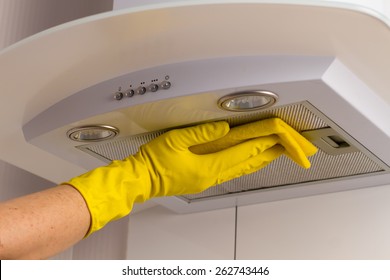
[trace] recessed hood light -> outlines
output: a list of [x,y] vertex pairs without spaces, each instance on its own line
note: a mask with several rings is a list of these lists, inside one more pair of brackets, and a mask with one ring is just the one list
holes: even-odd
[[101,141],[113,138],[119,133],[118,129],[114,127],[106,125],[94,125],[92,126],[87,126],[77,127],[72,129],[67,132],[67,136],[72,140],[82,142],[91,142]]
[[242,92],[222,97],[218,102],[218,105],[223,109],[229,111],[236,111],[240,112],[257,110],[267,108],[271,106],[276,103],[278,96],[274,93],[267,91],[245,91],[247,92]]

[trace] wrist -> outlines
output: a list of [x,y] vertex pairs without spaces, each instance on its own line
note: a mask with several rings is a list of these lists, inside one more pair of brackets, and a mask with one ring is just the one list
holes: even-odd
[[143,202],[150,198],[150,177],[146,168],[135,158],[131,156],[124,160],[111,162],[108,166],[100,167],[72,179],[65,183],[77,189],[83,197],[88,207],[91,217],[91,226],[86,236],[102,228],[109,222],[127,216],[131,211],[135,202]]

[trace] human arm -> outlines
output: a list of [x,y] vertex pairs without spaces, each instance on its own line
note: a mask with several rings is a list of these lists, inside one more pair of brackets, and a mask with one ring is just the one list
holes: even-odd
[[82,239],[88,230],[90,225],[90,214],[83,198],[79,192],[71,186],[65,185],[61,185],[49,189],[0,203],[0,259],[45,259],[70,247]]

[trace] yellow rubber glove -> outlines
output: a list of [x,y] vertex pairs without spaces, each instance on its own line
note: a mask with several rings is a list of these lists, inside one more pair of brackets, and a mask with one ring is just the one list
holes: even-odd
[[113,161],[110,165],[98,168],[72,179],[66,183],[76,188],[84,198],[88,206],[91,216],[91,226],[87,235],[101,228],[108,222],[125,216],[129,214],[135,202],[142,202],[153,197],[178,195],[198,193],[210,187],[243,175],[257,171],[275,159],[283,153],[284,148],[276,143],[280,142],[277,136],[273,135],[257,138],[234,146],[219,152],[203,155],[197,155],[190,151],[189,147],[218,139],[226,135],[229,131],[229,125],[225,122],[215,122],[167,132],[141,147],[138,153],[123,160]]
[[271,118],[238,126],[231,129],[227,135],[214,141],[194,146],[189,149],[196,154],[208,154],[217,152],[255,138],[273,135],[278,136],[278,143],[285,148],[284,154],[304,168],[310,168],[311,164],[307,157],[313,155],[317,152],[317,148],[310,142],[282,120],[278,118]]

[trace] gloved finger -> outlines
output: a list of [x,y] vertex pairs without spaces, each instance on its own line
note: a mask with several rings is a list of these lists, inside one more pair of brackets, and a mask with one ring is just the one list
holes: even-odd
[[292,137],[301,148],[305,155],[306,156],[310,156],[314,155],[317,151],[318,149],[313,145],[304,137],[290,126],[286,123],[284,122],[280,119],[275,119],[276,122],[280,124],[280,126],[286,131],[284,132],[281,131],[279,135],[283,138],[287,136]]
[[194,145],[210,142],[220,138],[226,135],[230,130],[229,126],[227,122],[222,121],[218,122],[207,123],[190,127],[180,129],[176,129],[168,132],[163,136],[166,137],[166,143],[175,149],[186,149]]
[[274,146],[280,142],[279,136],[274,135],[260,137],[259,138],[246,141],[237,145],[215,153],[205,155],[201,155],[201,157],[208,158],[218,169],[225,170],[240,164],[246,162],[250,159],[258,156],[263,154],[263,152]]
[[291,159],[299,165],[304,168],[309,168],[311,164],[307,157],[307,153],[304,149],[306,146],[302,143],[297,142],[295,138],[293,138],[290,134],[286,133],[280,133],[279,136],[281,140],[281,145],[283,145],[284,146],[286,150],[285,154]]
[[[231,135],[232,141],[238,141],[240,138],[254,135],[263,136],[261,135],[275,134],[279,136],[280,140],[280,144],[283,145],[286,150],[285,153],[288,157],[299,165],[304,168],[309,168],[311,164],[307,157],[312,155],[317,152],[317,148],[305,138],[286,123],[282,120],[278,118],[272,118],[253,123],[246,124],[244,127],[232,128],[227,136]],[[240,130],[242,130],[247,133],[247,135],[239,134]]]
[[220,173],[220,177],[218,179],[217,184],[219,184],[235,178],[255,172],[263,168],[271,162],[276,159],[281,155],[282,155],[285,150],[283,146],[279,145],[276,145],[270,148],[256,156],[238,164],[235,166],[225,171]]

